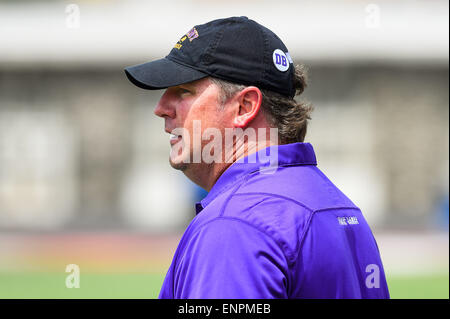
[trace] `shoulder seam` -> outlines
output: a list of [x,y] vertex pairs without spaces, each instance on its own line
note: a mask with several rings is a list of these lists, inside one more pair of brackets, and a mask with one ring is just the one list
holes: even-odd
[[323,208],[315,210],[314,209],[314,213],[318,213],[320,212],[334,210],[349,209],[361,211],[359,207],[355,206],[342,206],[340,207],[331,207]]
[[253,195],[263,195],[284,199],[292,202],[308,210],[312,213],[316,213],[324,211],[334,210],[345,209],[351,209],[360,211],[361,210],[359,207],[355,206],[344,206],[328,207],[317,209],[315,210],[300,202],[292,198],[277,194],[262,192],[251,192],[241,193],[235,194],[235,192],[232,193],[229,199],[234,196]]
[[234,196],[249,195],[264,195],[268,196],[273,197],[284,199],[292,202],[306,209],[311,212],[313,212],[315,211],[306,205],[292,198],[277,194],[262,192],[247,192],[245,193],[239,193],[237,194],[233,193],[231,197],[230,195],[230,198]]

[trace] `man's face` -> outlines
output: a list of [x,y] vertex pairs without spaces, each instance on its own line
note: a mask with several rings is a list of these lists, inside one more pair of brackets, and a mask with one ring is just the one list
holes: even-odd
[[[171,135],[170,142],[171,146],[170,163],[173,168],[184,171],[195,166],[199,168],[199,164],[193,164],[193,153],[200,154],[202,147],[210,141],[208,140],[203,141],[201,137],[206,129],[211,128],[215,128],[221,131],[231,123],[231,112],[227,112],[227,109],[222,109],[219,100],[220,89],[207,78],[174,87],[169,87],[162,96],[154,112],[156,115],[165,119],[165,131],[169,133],[175,132],[176,136]],[[195,120],[197,129],[194,137],[194,122]],[[200,123],[201,129],[198,130]]]

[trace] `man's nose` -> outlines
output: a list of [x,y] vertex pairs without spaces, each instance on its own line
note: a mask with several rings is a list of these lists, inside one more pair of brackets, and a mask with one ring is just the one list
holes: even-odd
[[155,108],[154,113],[156,116],[163,117],[175,118],[175,108],[173,104],[174,100],[170,98],[170,94],[167,90],[160,99]]

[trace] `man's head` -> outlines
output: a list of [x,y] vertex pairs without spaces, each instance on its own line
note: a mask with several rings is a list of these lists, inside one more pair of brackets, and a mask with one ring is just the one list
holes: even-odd
[[[306,85],[304,69],[294,66],[286,47],[272,31],[245,17],[232,18],[215,20],[193,28],[177,42],[169,55],[162,59],[125,69],[128,78],[137,86],[147,89],[166,89],[155,110],[155,114],[164,118],[166,131],[173,134],[171,138],[172,149],[170,157],[171,164],[174,168],[182,170],[188,177],[201,186],[205,185],[204,179],[221,173],[237,159],[271,145],[303,141],[311,108],[294,100],[295,95],[302,93]],[[271,128],[276,128],[279,134],[274,139]]]

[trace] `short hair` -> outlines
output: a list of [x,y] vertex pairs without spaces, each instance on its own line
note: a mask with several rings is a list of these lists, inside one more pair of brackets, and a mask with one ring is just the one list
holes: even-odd
[[[298,142],[303,142],[305,138],[307,130],[308,122],[311,118],[311,114],[313,107],[308,103],[301,101],[296,101],[295,96],[301,95],[307,86],[307,72],[305,66],[301,65],[294,66],[294,81],[295,95],[293,98],[265,89],[260,89],[263,97],[261,106],[267,120],[271,126],[278,128],[279,140],[280,144],[286,144]],[[219,96],[219,103],[224,104],[247,86],[234,83],[217,78],[211,77],[212,82],[220,88],[221,92]]]

